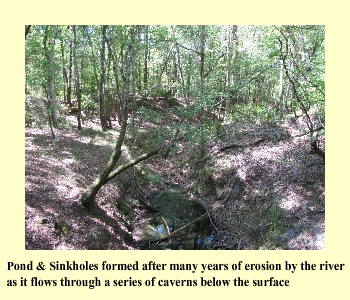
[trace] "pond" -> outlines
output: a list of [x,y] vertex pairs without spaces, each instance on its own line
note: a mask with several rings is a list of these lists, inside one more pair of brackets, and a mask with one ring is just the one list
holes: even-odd
[[138,223],[133,233],[133,239],[144,244],[143,249],[162,250],[199,250],[210,249],[210,245],[213,241],[215,237],[211,222],[207,216],[201,217],[207,212],[198,205],[188,200],[183,192],[177,186],[169,186],[168,188],[157,195],[151,200],[151,204],[159,209],[158,213],[149,214],[143,221]]

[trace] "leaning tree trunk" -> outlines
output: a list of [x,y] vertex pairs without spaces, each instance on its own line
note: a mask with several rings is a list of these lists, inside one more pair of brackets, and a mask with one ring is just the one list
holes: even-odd
[[87,207],[94,201],[95,197],[99,191],[102,186],[109,181],[108,177],[112,171],[120,157],[122,152],[121,149],[125,135],[127,124],[127,112],[126,117],[123,111],[123,121],[119,136],[114,149],[113,153],[108,162],[96,180],[89,187],[83,194],[80,200],[83,206]]
[[123,74],[124,86],[122,116],[122,123],[118,138],[112,154],[108,162],[98,177],[87,189],[81,196],[80,201],[84,207],[89,207],[93,202],[101,187],[108,182],[127,169],[152,156],[160,153],[165,159],[168,155],[171,147],[174,143],[179,130],[177,130],[172,140],[166,149],[160,146],[145,154],[141,155],[135,159],[128,162],[116,168],[115,167],[122,153],[121,147],[122,147],[126,132],[128,115],[128,106],[130,83],[131,71],[134,58],[134,43],[137,29],[136,26],[132,26],[130,30],[131,34],[130,42],[126,53],[122,69],[125,73]]
[[102,171],[98,177],[93,183],[83,194],[80,200],[83,206],[87,207],[93,202],[95,197],[100,189],[107,181],[110,174],[114,168],[122,153],[121,148],[123,144],[127,126],[128,112],[128,103],[130,83],[131,70],[133,62],[134,54],[133,52],[134,48],[134,42],[136,34],[136,29],[133,25],[131,28],[131,38],[128,49],[126,54],[125,65],[123,69],[125,70],[125,76],[123,76],[124,82],[125,80],[122,114],[122,123],[118,138],[113,152],[107,164]]

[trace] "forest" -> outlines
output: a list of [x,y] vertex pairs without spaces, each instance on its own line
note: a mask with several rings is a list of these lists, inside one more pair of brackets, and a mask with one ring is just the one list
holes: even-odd
[[29,250],[107,250],[318,250],[325,248],[325,25],[278,25],[274,26],[222,25],[25,25],[25,248]]

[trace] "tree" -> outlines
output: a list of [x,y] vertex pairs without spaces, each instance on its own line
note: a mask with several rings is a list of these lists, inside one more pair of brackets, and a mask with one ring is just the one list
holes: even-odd
[[[67,26],[67,28],[61,28],[60,32],[61,52],[62,65],[63,87],[64,101],[71,107],[73,106],[72,101],[72,76],[73,70],[72,72],[73,64],[73,44],[71,38],[71,29],[70,31],[71,26]],[[67,38],[69,39],[68,43],[69,47],[68,51],[69,51],[68,71],[67,72],[66,61],[66,48],[65,46],[67,42],[66,39]]]
[[81,96],[80,83],[80,79],[77,61],[76,52],[77,46],[76,29],[76,25],[73,25],[74,41],[74,46],[73,50],[74,62],[75,80],[76,86],[76,92],[78,108],[77,120],[78,122],[78,130],[82,129],[81,128],[81,120],[82,122],[81,113],[82,108],[81,105]]
[[[196,126],[190,127],[189,121],[186,129],[193,133],[192,143],[203,155],[207,128],[213,127],[214,122],[222,122],[221,118],[215,118],[219,113],[230,118],[237,112],[243,116],[254,111],[255,107],[259,107],[259,116],[273,115],[273,119],[277,116],[284,117],[288,107],[292,110],[303,109],[302,103],[306,111],[312,106],[324,107],[324,28],[320,26],[203,26],[136,26],[133,62],[129,77],[130,83],[126,78],[126,66],[129,58],[130,26],[75,26],[75,42],[72,26],[35,26],[27,25],[25,29],[26,47],[26,87],[27,103],[31,93],[35,92],[35,98],[42,98],[43,90],[48,100],[48,111],[53,127],[57,126],[57,107],[61,106],[59,97],[64,96],[66,106],[73,106],[73,95],[75,90],[79,110],[89,108],[91,112],[99,112],[102,131],[111,127],[110,116],[111,106],[118,114],[118,121],[122,126],[124,98],[129,97],[128,107],[133,110],[141,108],[136,115],[143,117],[152,109],[159,121],[159,108],[165,109],[177,102],[173,97],[183,98],[185,103],[180,113],[182,118],[195,120]],[[143,95],[136,100],[135,94]],[[278,37],[283,44],[281,49]]]
[[106,38],[106,42],[108,49],[108,53],[109,61],[112,62],[112,71],[113,69],[114,82],[112,79],[113,89],[111,102],[112,109],[112,113],[115,114],[115,117],[118,117],[118,121],[119,125],[122,125],[121,103],[120,101],[122,97],[119,80],[118,69],[118,59],[116,54],[112,46],[112,39],[113,38],[110,37]]
[[122,153],[121,148],[123,144],[127,127],[129,94],[132,69],[136,54],[135,51],[138,42],[136,38],[140,26],[131,26],[128,31],[128,35],[129,39],[126,50],[123,56],[123,61],[121,71],[124,87],[122,94],[122,123],[118,138],[115,145],[113,152],[108,162],[94,182],[92,183],[82,195],[80,199],[81,202],[84,207],[89,207],[94,200],[101,187],[124,171],[131,167],[152,156],[159,154],[166,158],[169,153],[170,146],[174,143],[178,130],[176,132],[170,144],[165,148],[163,144],[146,153],[116,168],[115,167]]
[[[295,50],[297,47],[295,42],[294,35],[289,27],[283,27],[278,29],[281,35],[278,39],[280,47],[280,55],[282,60],[283,68],[289,81],[291,84],[293,91],[293,93],[304,114],[306,118],[306,122],[310,136],[311,153],[317,154],[321,156],[325,161],[325,152],[319,148],[319,144],[317,130],[314,125],[309,113],[309,108],[306,106],[311,104],[307,101],[303,101],[303,97],[305,99],[311,98],[310,97],[307,90],[299,81],[299,72],[293,76],[288,67],[287,57],[290,57],[292,61],[292,64],[296,66],[295,69],[300,70],[300,67],[297,66],[296,57],[292,50],[293,45]],[[305,81],[310,82],[307,77]]]
[[[122,153],[121,147],[122,147],[126,133],[128,116],[128,108],[129,94],[131,75],[131,70],[133,65],[135,53],[134,52],[138,27],[139,26],[131,26],[129,29],[129,36],[130,36],[123,64],[123,72],[122,76],[124,83],[122,115],[122,123],[118,138],[115,145],[113,152],[109,160],[97,178],[87,189],[82,195],[80,200],[83,206],[88,207],[90,206],[101,187],[108,182],[127,169],[140,162],[154,155],[162,153],[162,147],[157,147],[151,151],[114,169]],[[164,158],[168,154],[168,150],[163,153]]]
[[101,53],[101,69],[100,67],[101,72],[100,76],[99,93],[100,113],[100,119],[101,123],[102,131],[106,131],[108,127],[107,120],[107,116],[106,112],[107,110],[105,98],[105,75],[106,69],[105,64],[105,52],[106,38],[106,34],[107,26],[105,25],[103,26],[102,27],[102,32]]
[[284,98],[283,91],[284,86],[283,85],[284,69],[283,60],[281,60],[280,77],[280,82],[279,95],[280,107],[279,105],[280,115],[280,119],[284,118],[283,117],[283,108],[284,110],[283,102]]
[[[238,49],[237,25],[232,25],[232,27],[228,25],[227,34],[227,38],[226,57],[225,78],[225,88],[224,92],[226,95],[227,99],[226,104],[226,114],[228,114],[230,110],[231,102],[228,96],[231,87],[231,65],[232,57],[234,62],[236,65],[237,56],[238,52],[237,47]],[[232,54],[232,41],[234,45],[233,56]]]
[[[57,127],[57,114],[58,112],[57,107],[57,103],[55,85],[55,64],[54,59],[55,51],[54,53],[55,39],[57,29],[56,26],[45,26],[44,33],[44,41],[43,39],[44,53],[46,58],[47,68],[47,82],[48,90],[47,95],[49,102],[48,108],[49,114],[49,118],[50,126]],[[52,130],[53,136],[54,134]]]
[[144,50],[144,67],[143,86],[143,90],[146,91],[148,90],[149,70],[148,61],[149,63],[149,36],[148,27],[150,26],[145,25],[144,27],[143,25],[144,43],[145,43]]
[[[127,126],[128,112],[128,103],[130,82],[131,70],[134,58],[134,46],[136,34],[136,26],[132,26],[130,29],[130,41],[128,46],[124,68],[125,73],[123,77],[125,84],[125,90],[123,99],[122,118],[122,124],[118,138],[112,154],[107,164],[103,169],[98,177],[89,187],[83,194],[81,198],[81,202],[85,207],[89,206],[102,186],[121,172],[121,168],[119,168],[113,172],[112,172],[122,153],[121,147],[122,147],[126,131]],[[103,63],[103,59],[101,59],[101,66]],[[105,33],[106,28],[102,29]]]

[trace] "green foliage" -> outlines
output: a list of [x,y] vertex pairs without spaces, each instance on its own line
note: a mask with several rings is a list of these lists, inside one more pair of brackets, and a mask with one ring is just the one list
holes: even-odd
[[98,109],[99,108],[99,104],[97,103],[89,97],[84,97],[81,104],[82,105],[82,109],[86,114],[90,114],[91,115],[95,113]]
[[276,204],[268,211],[266,219],[269,230],[272,235],[284,232],[285,230],[283,219],[283,209],[282,209]]
[[164,178],[150,169],[146,167],[142,166],[141,168],[140,175],[138,176],[141,183],[145,185],[151,184],[152,185],[156,187],[160,185],[164,180]]
[[[142,94],[145,98],[132,97],[129,103],[130,111],[136,112],[131,120],[133,128],[132,136],[141,143],[145,141],[143,125],[138,128],[134,121],[145,121],[152,129],[146,138],[148,146],[171,139],[176,125],[191,147],[203,146],[209,139],[215,139],[221,128],[221,122],[214,120],[219,111],[221,116],[231,109],[225,117],[225,122],[248,121],[276,122],[278,117],[278,92],[281,54],[286,56],[286,66],[296,83],[295,90],[307,107],[316,108],[313,114],[324,125],[324,92],[325,88],[324,73],[325,69],[324,26],[237,26],[237,45],[232,36],[232,27],[212,25],[203,27],[199,26],[139,26],[138,39],[134,42],[135,55],[130,77],[131,89],[128,93],[132,95]],[[67,93],[67,77],[72,74],[71,88],[74,90],[75,81],[74,68],[70,69],[70,57],[72,50],[72,28],[68,26],[36,26],[32,26],[31,33],[26,41],[25,50],[27,93],[31,95],[46,95],[48,78],[54,75],[56,94],[61,100]],[[101,26],[77,26],[77,37],[76,52],[81,84],[83,111],[88,114],[98,112],[99,104],[97,100],[100,77],[100,51],[102,35]],[[109,46],[106,52],[106,75],[105,90],[109,100],[115,99],[115,91],[123,95],[126,80],[123,76],[123,68],[127,58],[127,47],[129,39],[129,26],[108,26],[107,35]],[[180,124],[168,126],[166,117],[158,113],[160,107],[169,111],[181,119]],[[290,89],[287,96],[288,106],[295,110],[300,109],[300,105],[295,99],[294,90]],[[36,111],[26,109],[25,122],[26,126],[31,126],[35,123]],[[205,32],[204,54],[204,66],[198,54],[201,50],[203,32]],[[61,127],[69,126],[62,118],[59,122]],[[46,54],[42,46],[46,37],[47,49]],[[48,53],[52,53],[52,64],[47,60]],[[277,39],[282,39],[284,44],[282,49]],[[41,118],[41,123],[47,122],[47,118]],[[288,78],[284,77],[284,82],[288,83]],[[46,110],[47,115],[52,110]],[[174,146],[171,151],[177,151]]]
[[227,117],[227,121],[231,122],[240,121],[244,121],[248,120],[252,121],[256,121],[258,120],[266,122],[277,122],[277,116],[273,109],[269,108],[268,106],[261,102],[257,104],[252,103],[244,104],[238,104],[233,106],[231,112]]
[[206,122],[203,126],[201,124],[197,125],[187,124],[180,124],[181,132],[183,132],[183,138],[187,141],[188,141],[190,146],[194,148],[197,148],[201,143],[205,143],[211,138],[213,138],[214,128],[210,122]]
[[164,179],[159,175],[155,173],[154,174],[150,174],[149,173],[148,178],[150,182],[153,186],[158,186]]
[[161,116],[159,113],[152,109],[144,107],[141,107],[141,108],[137,110],[136,115],[143,119],[147,122],[149,122],[155,124],[156,124]]
[[151,93],[155,96],[153,97],[162,97],[166,99],[170,99],[172,96],[172,90],[170,89],[165,89],[159,88],[161,89],[156,89]]
[[266,229],[259,226],[255,228],[251,229],[249,234],[252,239],[257,246],[259,246],[259,250],[270,250],[275,249],[281,246],[282,244],[281,234],[285,232],[286,229],[284,224],[283,215],[283,210],[276,203],[268,210],[265,219]]

